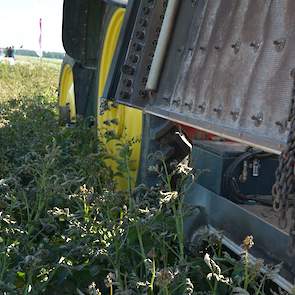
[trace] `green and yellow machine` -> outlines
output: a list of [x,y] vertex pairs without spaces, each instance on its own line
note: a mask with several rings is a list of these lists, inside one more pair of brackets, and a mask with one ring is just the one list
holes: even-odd
[[[254,235],[253,258],[262,257],[268,262],[283,262],[282,270],[273,280],[286,291],[291,291],[295,270],[295,230],[294,187],[295,91],[294,19],[295,4],[293,0],[238,1],[230,0],[152,0],[107,1],[97,0],[64,0],[63,23],[63,42],[66,53],[61,70],[59,93],[60,121],[66,124],[74,124],[78,118],[92,118],[92,122],[97,126],[99,135],[115,159],[118,155],[117,139],[107,140],[110,134],[126,142],[134,142],[129,166],[133,185],[143,182],[151,186],[157,184],[157,178],[150,167],[156,164],[149,155],[160,151],[166,162],[180,162],[189,156],[192,168],[205,171],[187,194],[186,201],[194,205],[203,207],[208,228],[212,231],[220,230],[224,232],[223,243],[235,253],[240,254],[239,242],[248,234]],[[189,218],[186,225],[188,239],[194,240],[199,218]],[[119,190],[126,187],[125,179],[118,177],[117,181]],[[116,172],[116,162],[109,160],[108,165]]]

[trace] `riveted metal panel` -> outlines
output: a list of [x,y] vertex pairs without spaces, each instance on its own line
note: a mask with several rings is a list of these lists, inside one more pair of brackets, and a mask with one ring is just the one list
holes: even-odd
[[145,87],[150,70],[152,61],[165,11],[167,1],[163,0],[141,0],[138,8],[130,40],[129,39],[128,49],[125,56],[124,63],[120,65],[121,67],[121,74],[115,96],[121,103],[133,106],[142,107],[148,102],[145,90]]
[[169,48],[166,55],[164,67],[157,92],[144,99],[136,97],[126,103],[145,109],[148,112],[180,122],[230,138],[272,151],[279,152],[285,144],[287,138],[288,126],[287,122],[291,98],[293,83],[290,73],[295,65],[295,1],[291,0],[239,0],[204,0],[198,1],[182,0],[175,21]]
[[[178,117],[185,122],[187,117],[192,117],[193,124],[220,133],[264,147],[268,149],[280,150],[286,141],[287,134],[286,121],[288,117],[293,81],[289,73],[295,65],[295,38],[293,29],[295,24],[295,2],[291,0],[257,1],[251,0],[239,1],[217,0],[209,1],[203,6],[202,21],[198,29],[192,24],[190,31],[191,35],[186,44],[186,52],[181,65],[174,89],[169,101],[169,105],[165,105],[165,110],[172,114],[177,113]],[[171,66],[167,59],[166,70]],[[164,89],[166,84],[161,84]]]

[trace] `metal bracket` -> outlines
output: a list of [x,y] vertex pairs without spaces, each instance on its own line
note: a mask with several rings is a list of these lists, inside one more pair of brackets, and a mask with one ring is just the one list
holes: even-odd
[[131,105],[135,105],[138,107],[145,105],[147,100],[146,84],[148,79],[154,54],[157,44],[166,8],[167,1],[163,0],[156,1],[154,0],[142,0],[140,3],[129,45],[127,54],[124,63],[121,68],[121,73],[120,80],[116,94],[116,99],[123,104]]

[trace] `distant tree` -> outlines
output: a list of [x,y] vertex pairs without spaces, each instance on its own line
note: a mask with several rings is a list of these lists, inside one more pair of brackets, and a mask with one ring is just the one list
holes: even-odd
[[[33,50],[23,49],[17,49],[15,52],[16,55],[27,56],[38,57],[37,52]],[[64,53],[58,52],[43,52],[43,57],[46,58],[63,59],[64,57]]]

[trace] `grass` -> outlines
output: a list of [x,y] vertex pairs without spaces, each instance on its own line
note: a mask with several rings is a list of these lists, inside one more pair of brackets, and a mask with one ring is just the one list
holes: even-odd
[[49,58],[44,58],[44,56],[41,60],[39,59],[41,58],[28,56],[16,55],[16,61],[17,63],[26,64],[37,64],[42,63],[46,64],[46,68],[47,66],[51,66],[57,69],[58,68],[59,68],[62,62],[62,60],[61,59]]
[[[167,165],[158,153],[162,168],[158,172],[163,181],[162,186],[150,189],[143,184],[132,190],[119,192],[115,190],[114,175],[105,165],[105,161],[109,156],[96,135],[96,129],[88,127],[85,122],[78,122],[74,128],[59,127],[56,107],[59,69],[46,64],[32,63],[13,66],[0,65],[0,294],[91,294],[123,295],[132,294],[219,294],[270,294],[269,281],[278,268],[270,268],[268,273],[263,276],[260,272],[263,262],[259,261],[254,265],[249,264],[247,254],[252,244],[251,236],[244,241],[244,252],[242,259],[230,256],[222,246],[219,239],[204,232],[196,245],[187,244],[184,239],[183,224],[185,216],[190,214],[194,208],[187,208],[183,200],[190,169],[177,166],[173,171],[178,174],[178,183],[173,189]],[[130,154],[130,145],[122,145],[122,157]]]

